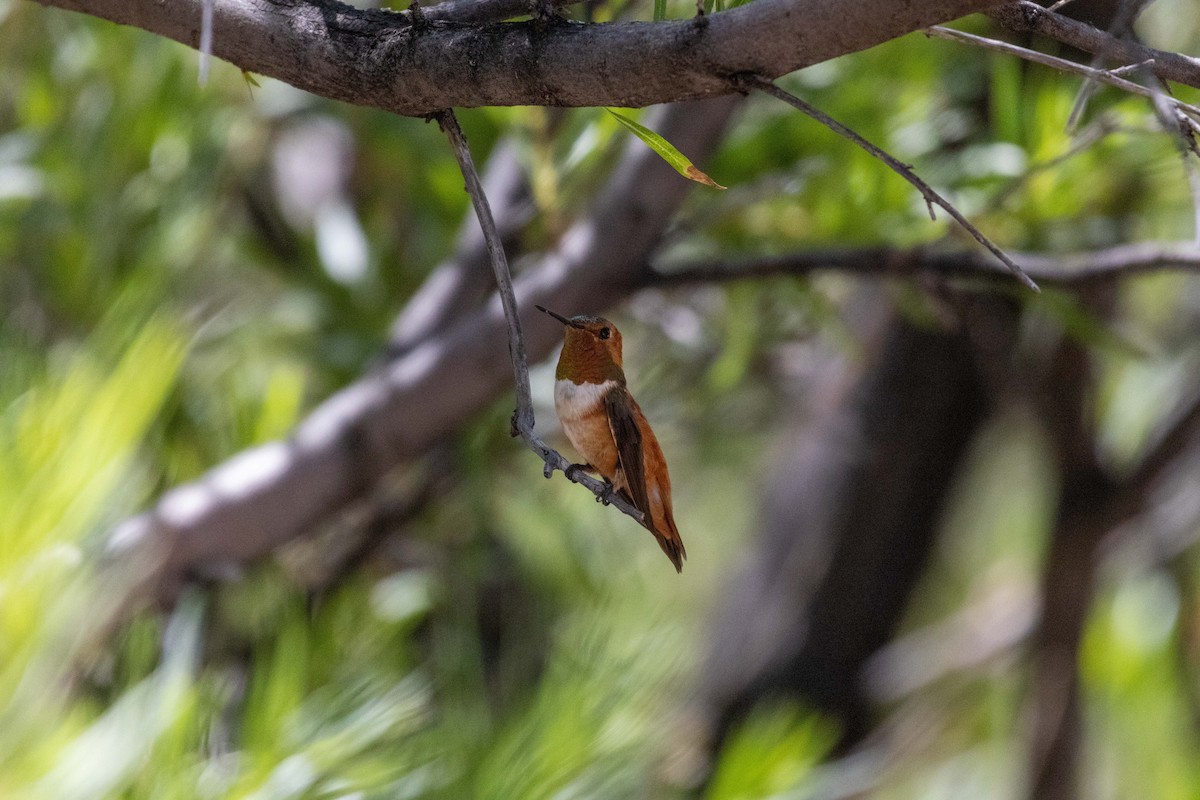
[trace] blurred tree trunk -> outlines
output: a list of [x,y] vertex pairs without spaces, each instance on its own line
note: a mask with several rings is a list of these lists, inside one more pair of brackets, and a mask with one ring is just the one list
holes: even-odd
[[[1099,547],[1105,534],[1132,511],[1122,495],[1120,483],[1111,477],[1099,461],[1090,403],[1095,379],[1087,347],[1076,340],[1065,338],[1056,349],[1039,391],[1033,395],[1043,426],[1053,449],[1061,481],[1055,519],[1041,576],[1042,613],[1033,641],[1026,714],[1029,775],[1028,795],[1035,800],[1071,800],[1079,796],[1078,766],[1083,730],[1078,663],[1083,631],[1092,603]],[[1111,291],[1092,292],[1092,304],[1105,309],[1113,301]]]
[[[868,658],[891,639],[925,566],[947,495],[964,451],[982,423],[1011,363],[1018,311],[997,298],[955,298],[951,304],[964,324],[941,330],[919,327],[902,318],[890,318],[871,357],[857,374],[843,377],[853,386],[844,400],[819,413],[798,433],[776,468],[764,502],[762,537],[717,615],[699,697],[711,726],[713,752],[752,706],[767,695],[794,695],[841,722],[841,752],[861,741],[872,727],[870,703],[861,675]],[[1024,717],[1030,800],[1073,800],[1081,795],[1079,767],[1084,732],[1079,667],[1080,648],[1094,595],[1101,545],[1109,532],[1145,507],[1158,480],[1175,465],[1200,424],[1200,401],[1194,398],[1170,415],[1135,467],[1117,476],[1100,459],[1092,410],[1095,376],[1087,344],[1061,333],[1041,367],[1020,373],[1021,397],[1033,407],[1053,451],[1059,477],[1058,500],[1040,581],[1041,613],[1029,651],[1029,680]],[[1110,287],[1082,295],[1083,304],[1103,315],[1113,300]]]
[[1027,713],[1030,778],[1029,796],[1038,800],[1068,800],[1077,796],[1076,774],[1081,724],[1077,661],[1082,632],[1092,597],[1096,548],[1107,527],[1103,512],[1108,494],[1114,489],[1095,460],[1093,437],[1085,419],[1088,368],[1086,351],[1077,343],[1064,343],[1059,349],[1040,399],[1041,417],[1054,448],[1062,481],[1056,518],[1042,574],[1042,616],[1034,639]]
[[1010,303],[994,298],[951,297],[951,315],[970,323],[939,328],[918,325],[877,304],[875,318],[885,320],[879,340],[843,401],[821,412],[800,430],[777,465],[764,502],[757,550],[727,592],[728,602],[718,612],[700,690],[702,707],[712,725],[714,753],[731,728],[763,695],[792,694],[841,721],[841,750],[861,740],[870,728],[870,711],[860,674],[867,659],[892,637],[925,566],[952,479],[967,447],[989,413],[989,395],[984,370],[990,351],[1002,352],[1010,344],[1017,312]]
[[[1053,448],[1060,477],[1058,505],[1041,578],[1042,612],[1032,644],[1029,687],[1025,715],[1029,773],[1028,796],[1033,800],[1070,800],[1087,796],[1081,784],[1080,759],[1085,733],[1081,690],[1080,657],[1084,631],[1092,608],[1103,545],[1110,532],[1151,506],[1161,481],[1185,462],[1200,422],[1200,396],[1185,397],[1174,413],[1168,413],[1134,466],[1117,472],[1102,460],[1093,409],[1096,379],[1092,356],[1079,340],[1065,337],[1057,347],[1039,391],[1033,395],[1046,435]],[[1083,293],[1079,299],[1099,317],[1109,316],[1116,301],[1115,287],[1105,286]]]

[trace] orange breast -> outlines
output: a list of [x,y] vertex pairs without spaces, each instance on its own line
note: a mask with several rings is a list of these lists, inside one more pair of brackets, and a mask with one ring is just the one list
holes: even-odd
[[615,475],[618,457],[603,402],[604,394],[612,387],[611,382],[600,384],[589,383],[579,384],[564,379],[556,381],[555,394],[556,410],[565,433],[575,448],[590,465],[611,481]]
[[563,424],[564,430],[575,449],[595,468],[610,481],[614,481],[617,466],[618,456],[607,418],[603,411],[585,415]]

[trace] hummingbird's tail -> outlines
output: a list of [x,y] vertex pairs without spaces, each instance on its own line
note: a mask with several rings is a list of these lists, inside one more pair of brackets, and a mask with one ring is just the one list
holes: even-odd
[[665,535],[656,530],[653,532],[661,548],[676,568],[677,574],[682,572],[683,561],[687,558],[686,550],[678,533],[671,524],[672,530],[670,534]]
[[655,524],[650,530],[655,536],[661,548],[676,568],[677,573],[681,573],[683,562],[687,557],[686,549],[683,544],[681,537],[674,521],[672,511],[669,504],[664,504],[661,510],[661,517],[654,520]]
[[[677,573],[681,573],[683,562],[688,557],[674,520],[669,500],[664,504],[660,491],[656,489],[650,508],[642,509],[644,517],[641,524],[654,535],[661,548],[676,568]],[[633,506],[638,507],[628,490],[623,487],[618,490],[618,494]]]

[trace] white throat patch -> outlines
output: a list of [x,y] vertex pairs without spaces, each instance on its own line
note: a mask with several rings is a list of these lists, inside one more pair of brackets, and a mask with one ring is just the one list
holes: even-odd
[[603,400],[604,395],[617,385],[616,381],[608,380],[600,384],[592,383],[578,384],[568,379],[558,379],[555,384],[555,401],[556,411],[560,418],[574,419],[592,413]]

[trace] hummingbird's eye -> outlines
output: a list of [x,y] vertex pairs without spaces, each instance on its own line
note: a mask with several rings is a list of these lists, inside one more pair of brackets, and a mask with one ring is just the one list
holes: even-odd
[[599,338],[603,340],[607,340],[611,334],[610,328],[604,326],[599,332]]

